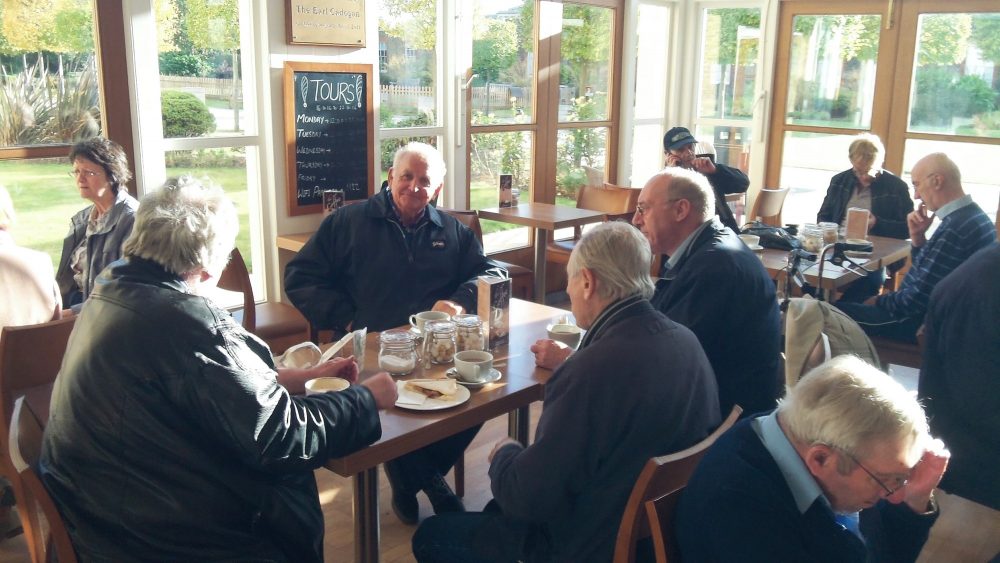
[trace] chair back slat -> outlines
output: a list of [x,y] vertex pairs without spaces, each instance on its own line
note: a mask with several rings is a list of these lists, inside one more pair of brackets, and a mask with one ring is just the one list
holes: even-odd
[[700,442],[682,451],[650,459],[645,465],[634,486],[624,511],[615,546],[613,563],[634,563],[636,555],[636,544],[641,540],[651,535],[650,523],[646,515],[645,502],[679,491],[686,485],[697,465],[708,449],[719,437],[735,424],[742,412],[742,407],[734,406],[730,414],[717,429]]
[[0,333],[0,422],[3,426],[1,435],[5,439],[13,411],[14,402],[25,390],[50,383],[55,380],[61,365],[76,318],[73,316],[40,324],[14,327],[4,327]]
[[752,212],[748,218],[751,221],[759,218],[766,224],[778,226],[782,226],[782,214],[783,204],[790,189],[788,188],[772,189],[760,189],[754,201]]
[[219,278],[217,286],[222,289],[243,294],[243,306],[239,312],[242,326],[249,332],[254,333],[256,329],[256,305],[249,273],[244,260],[238,248],[234,248],[230,255],[229,262]]
[[54,561],[61,563],[75,563],[77,559],[61,515],[38,476],[37,468],[41,450],[43,426],[22,396],[15,401],[9,435],[9,454],[17,471],[12,480],[19,513],[33,563],[44,563]]

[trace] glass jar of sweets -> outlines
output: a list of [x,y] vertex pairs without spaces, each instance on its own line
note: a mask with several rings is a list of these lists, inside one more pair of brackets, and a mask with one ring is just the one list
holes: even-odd
[[386,371],[392,375],[405,375],[413,371],[417,364],[417,355],[414,335],[407,329],[394,329],[382,332],[379,336],[380,347],[378,360],[380,369]]
[[425,325],[425,336],[424,349],[425,357],[435,364],[447,364],[453,361],[456,348],[456,325],[454,321],[428,321]]
[[819,253],[823,246],[823,232],[818,225],[812,224],[804,224],[799,234],[804,249],[809,252]]
[[456,351],[461,351],[472,350],[481,351],[485,349],[485,338],[483,324],[477,315],[473,314],[462,314],[453,317],[456,327]]
[[821,229],[823,236],[823,244],[825,245],[837,243],[838,238],[838,229],[839,227],[837,223],[829,222],[820,222],[817,226]]

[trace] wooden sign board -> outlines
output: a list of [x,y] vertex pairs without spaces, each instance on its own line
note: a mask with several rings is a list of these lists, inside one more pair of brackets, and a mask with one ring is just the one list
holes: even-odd
[[365,47],[365,0],[286,0],[286,41],[291,44],[306,44],[335,45],[361,47]]
[[346,201],[364,200],[373,194],[374,162],[374,132],[371,65],[285,62],[283,78],[288,210],[291,216],[321,212],[324,190],[342,190]]

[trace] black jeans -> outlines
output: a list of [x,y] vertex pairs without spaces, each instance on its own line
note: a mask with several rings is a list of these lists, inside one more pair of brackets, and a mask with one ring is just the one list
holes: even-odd
[[468,446],[472,442],[482,425],[478,425],[387,462],[402,479],[404,491],[394,491],[403,494],[415,494],[420,490],[426,488],[436,474],[444,475],[448,473],[462,455]]
[[847,303],[839,301],[834,305],[857,322],[868,336],[879,336],[910,343],[916,343],[916,333],[922,323],[923,317],[909,317],[902,319],[897,319],[886,311],[874,305],[868,305],[860,303]]

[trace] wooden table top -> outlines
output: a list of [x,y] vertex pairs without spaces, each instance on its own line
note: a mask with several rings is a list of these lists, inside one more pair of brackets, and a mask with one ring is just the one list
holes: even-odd
[[[412,411],[395,407],[381,412],[382,436],[379,441],[348,456],[329,460],[325,467],[343,476],[350,476],[486,421],[542,399],[545,383],[551,375],[552,371],[536,366],[529,348],[537,339],[546,338],[546,326],[555,318],[567,313],[563,310],[518,299],[511,299],[510,344],[494,353],[494,365],[502,374],[502,379],[478,389],[471,389],[471,400],[453,408],[435,411]],[[368,334],[362,379],[379,371],[377,366],[378,344],[377,333]],[[441,376],[452,365],[433,365],[428,371],[418,367],[412,374],[399,379]]]
[[[869,270],[876,270],[903,259],[909,256],[911,246],[909,241],[885,237],[869,236],[868,240],[873,243],[873,250],[870,256],[863,257],[869,260],[863,266]],[[836,267],[831,267],[828,261],[824,266],[822,286],[819,282],[818,275],[818,265],[814,265],[804,272],[807,282],[817,287],[838,289],[862,277],[861,275]],[[772,249],[765,249],[763,259],[764,265],[773,279],[782,274],[787,265],[788,251]],[[827,258],[833,253],[828,251]]]
[[551,230],[582,225],[605,220],[607,215],[602,212],[582,208],[563,206],[545,203],[522,203],[515,207],[480,209],[478,213],[481,219],[487,219]]
[[305,233],[300,233],[277,236],[276,243],[278,248],[294,252],[298,252],[312,236],[314,232],[307,232]]

